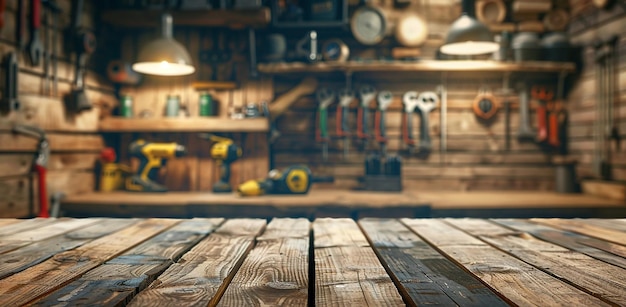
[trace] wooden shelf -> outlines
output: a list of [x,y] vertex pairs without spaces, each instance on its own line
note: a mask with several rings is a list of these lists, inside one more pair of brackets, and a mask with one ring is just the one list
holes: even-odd
[[234,89],[236,88],[236,84],[235,82],[223,81],[194,81],[196,82],[192,82],[192,86],[196,91],[209,90],[213,89],[214,90],[229,90]]
[[99,130],[102,132],[265,132],[269,131],[269,124],[266,118],[230,119],[226,118],[195,117],[183,118],[151,118],[147,119],[141,118],[132,118],[110,117],[100,121]]
[[407,62],[385,62],[381,61],[361,62],[350,61],[345,63],[331,63],[325,62],[310,64],[300,62],[288,63],[275,63],[259,64],[258,67],[259,72],[269,74],[310,73],[345,72],[533,72],[537,73],[548,72],[572,72],[576,69],[574,63],[533,61],[520,63],[514,62],[482,61],[439,61],[427,60],[429,61]]
[[[268,25],[271,21],[271,17],[269,8],[260,8],[262,9],[240,10],[204,10],[170,11],[175,26],[226,26],[234,28],[241,28],[249,26],[260,27]],[[102,13],[102,17],[103,21],[116,26],[123,27],[155,27],[159,26],[161,11],[157,10],[110,10]]]

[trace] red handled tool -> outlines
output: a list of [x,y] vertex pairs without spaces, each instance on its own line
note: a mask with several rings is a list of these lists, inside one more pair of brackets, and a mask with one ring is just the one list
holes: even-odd
[[412,118],[418,103],[418,93],[415,91],[409,91],[404,94],[402,100],[404,106],[401,123],[401,134],[403,143],[408,147],[409,154],[413,155],[415,147],[415,140],[413,136],[413,120]]
[[562,129],[562,125],[566,116],[565,111],[561,102],[554,101],[547,103],[548,117],[548,144],[555,148],[559,148],[561,145],[561,140],[563,136],[561,135]]
[[350,136],[349,129],[349,106],[354,98],[354,94],[352,90],[348,89],[340,90],[338,94],[339,104],[337,108],[336,123],[336,132],[337,136],[343,139],[343,155],[344,161],[348,156],[350,142],[349,137]]
[[326,162],[328,159],[328,147],[329,137],[327,128],[328,120],[328,108],[332,103],[335,98],[335,95],[333,91],[327,88],[321,88],[316,92],[316,96],[318,103],[318,108],[316,126],[316,142],[321,143],[323,147],[322,152],[323,161]]
[[543,86],[533,86],[531,90],[531,97],[539,101],[539,106],[536,112],[537,116],[538,128],[536,140],[538,142],[546,142],[548,138],[548,129],[546,104],[551,101],[554,97],[553,91]]
[[375,113],[374,133],[376,141],[379,143],[381,150],[382,157],[386,156],[386,147],[388,140],[386,135],[385,124],[385,114],[388,107],[392,102],[393,97],[391,91],[382,91],[378,93],[377,98],[378,107]]
[[359,88],[360,103],[357,112],[357,137],[362,143],[364,149],[366,149],[368,141],[370,137],[368,121],[369,117],[369,108],[371,103],[376,96],[376,91],[374,87],[370,85],[364,85]]
[[30,39],[28,49],[28,53],[30,62],[32,66],[37,66],[39,65],[43,50],[43,47],[39,35],[41,24],[41,0],[31,0],[31,4],[30,8],[31,12],[30,33]]
[[3,28],[5,23],[5,16],[4,18],[6,7],[6,0],[0,0],[0,28]]
[[49,214],[46,181],[46,175],[47,165],[50,154],[50,147],[45,132],[40,128],[32,126],[20,125],[13,126],[13,132],[38,139],[37,151],[33,161],[33,171],[37,172],[38,180],[39,202],[40,207],[38,217],[47,218]]

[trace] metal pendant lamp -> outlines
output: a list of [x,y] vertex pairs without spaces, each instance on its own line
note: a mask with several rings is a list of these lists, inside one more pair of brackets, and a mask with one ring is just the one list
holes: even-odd
[[488,27],[479,21],[474,16],[474,1],[470,0],[462,0],[462,5],[463,13],[457,20],[453,22],[449,30],[444,44],[440,49],[441,53],[453,55],[477,55],[495,52],[499,49],[499,45],[494,42],[493,36]]
[[165,76],[179,76],[191,74],[195,72],[195,68],[192,63],[190,55],[184,46],[173,39],[172,30],[172,15],[165,13],[161,16],[162,37],[152,41],[143,47],[140,51],[137,61],[132,66],[133,70],[145,74]]

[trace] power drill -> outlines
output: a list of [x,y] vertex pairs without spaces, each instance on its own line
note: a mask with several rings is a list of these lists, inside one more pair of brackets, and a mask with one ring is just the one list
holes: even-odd
[[213,193],[227,193],[232,192],[232,188],[230,184],[230,169],[231,164],[242,156],[242,149],[234,143],[232,139],[231,139],[210,134],[207,136],[203,136],[216,143],[211,148],[211,157],[217,161],[219,168],[220,175],[219,177],[219,181],[213,185]]
[[312,184],[318,182],[334,182],[334,177],[325,177],[313,176],[311,171],[307,166],[301,165],[295,165],[289,167],[282,171],[276,170],[271,170],[268,175],[268,178],[260,180],[252,180],[242,183],[238,188],[238,193],[242,196],[257,196],[265,194],[307,194]]
[[130,144],[129,151],[132,157],[137,157],[140,162],[138,169],[137,174],[126,179],[126,190],[140,192],[166,192],[168,188],[153,181],[157,174],[159,168],[164,165],[164,159],[186,155],[186,150],[184,146],[176,143],[151,143],[140,139]]

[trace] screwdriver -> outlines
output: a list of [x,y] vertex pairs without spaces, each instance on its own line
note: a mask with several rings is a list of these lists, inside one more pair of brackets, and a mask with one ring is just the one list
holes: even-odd
[[318,108],[317,116],[316,135],[316,140],[318,143],[322,143],[322,158],[325,163],[328,159],[328,144],[329,138],[327,128],[328,111],[327,110],[329,105],[333,102],[335,95],[333,91],[327,88],[320,88],[316,93],[316,97],[319,103]]
[[375,137],[376,141],[380,144],[381,153],[383,157],[386,156],[386,148],[387,140],[385,126],[385,116],[386,110],[391,103],[393,97],[391,91],[382,91],[378,93],[377,98],[378,107],[375,113],[375,124],[374,122]]
[[351,90],[346,88],[342,90],[338,93],[339,99],[339,103],[337,108],[336,125],[337,136],[343,138],[343,157],[345,161],[348,156],[350,142],[349,139],[349,123],[348,119],[349,115],[349,106],[354,98],[354,94]]

